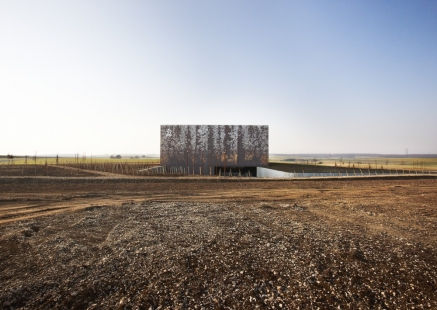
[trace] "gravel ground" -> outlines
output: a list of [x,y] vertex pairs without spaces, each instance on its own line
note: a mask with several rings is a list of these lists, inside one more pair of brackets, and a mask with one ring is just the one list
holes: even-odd
[[[323,200],[323,190],[317,196],[305,198],[304,194],[297,199],[281,198],[281,201],[256,199],[252,200],[215,202],[178,201],[174,202],[148,201],[128,203],[116,206],[96,206],[69,212],[6,223],[0,225],[0,305],[5,309],[249,309],[437,309],[437,269],[435,191],[435,181],[426,184],[428,200],[415,206],[398,184],[393,190],[390,208],[398,207],[399,213],[384,213],[384,202],[365,195],[348,201],[342,197]],[[410,221],[407,214],[411,215],[411,227],[405,226],[402,221]],[[409,204],[416,212],[408,213]]]

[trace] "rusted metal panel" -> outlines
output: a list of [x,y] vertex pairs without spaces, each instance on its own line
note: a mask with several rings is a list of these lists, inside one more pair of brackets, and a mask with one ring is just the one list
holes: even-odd
[[185,167],[192,167],[197,170],[202,166],[205,172],[212,167],[245,167],[268,166],[268,125],[161,125],[161,141],[160,154],[161,164],[165,165]]

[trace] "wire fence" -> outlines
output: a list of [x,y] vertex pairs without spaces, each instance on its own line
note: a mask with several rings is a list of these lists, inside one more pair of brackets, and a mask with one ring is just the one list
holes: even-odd
[[270,178],[318,178],[341,177],[361,177],[390,176],[437,175],[437,171],[413,170],[408,169],[398,170],[385,170],[353,169],[340,171],[324,172],[286,172],[262,167],[258,167],[254,170],[248,170],[233,168],[222,169],[218,167],[174,166],[159,165],[159,161],[155,162],[109,162],[80,162],[76,163],[68,162],[60,162],[57,164],[20,164],[0,165],[0,176],[23,176],[27,175],[56,176],[92,176],[93,172],[116,174],[130,176],[207,176],[230,177],[249,177]]
[[318,173],[316,172],[286,172],[265,168],[257,167],[257,176],[261,178],[316,178],[331,177],[346,177],[385,176],[391,176],[414,175],[437,175],[437,171],[411,170],[367,170],[363,169],[353,170],[348,170],[340,172],[339,171]]

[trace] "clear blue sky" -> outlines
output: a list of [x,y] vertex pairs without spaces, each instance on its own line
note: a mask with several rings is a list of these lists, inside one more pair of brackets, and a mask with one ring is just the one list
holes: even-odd
[[407,147],[410,153],[437,153],[437,1],[234,1],[31,1],[3,0],[0,5],[0,154],[12,153],[25,155],[78,153],[97,154],[132,153],[143,154],[159,152],[160,124],[245,124],[270,125],[270,153],[403,153]]

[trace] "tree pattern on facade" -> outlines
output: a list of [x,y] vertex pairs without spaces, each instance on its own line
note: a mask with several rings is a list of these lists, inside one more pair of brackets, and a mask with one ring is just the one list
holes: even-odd
[[201,166],[224,166],[231,167],[268,166],[268,126],[264,125],[161,125],[161,164],[165,165],[186,166],[184,165]]

